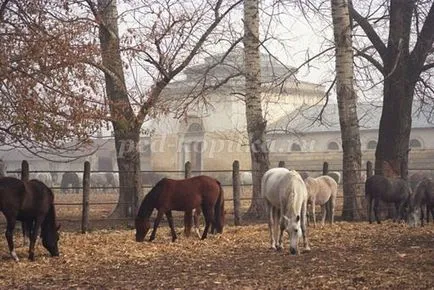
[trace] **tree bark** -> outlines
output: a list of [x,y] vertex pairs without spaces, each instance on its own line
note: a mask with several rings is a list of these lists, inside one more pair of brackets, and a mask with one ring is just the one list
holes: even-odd
[[112,214],[114,216],[127,217],[135,214],[142,191],[141,189],[140,168],[140,154],[138,147],[141,123],[137,121],[135,115],[128,99],[122,62],[120,51],[118,27],[117,20],[118,16],[117,9],[117,2],[114,0],[98,0],[98,11],[97,20],[99,23],[99,35],[101,46],[102,63],[106,69],[105,73],[106,91],[109,102],[112,123],[114,130],[115,143],[119,173],[119,182],[120,186],[119,195],[119,200],[117,206]]
[[260,46],[259,35],[259,5],[258,0],[244,0],[244,43],[245,57],[244,61],[245,71],[245,92],[246,112],[247,130],[249,141],[252,169],[252,179],[253,183],[252,200],[251,205],[247,213],[247,217],[260,218],[265,217],[266,213],[265,204],[261,197],[261,180],[263,175],[269,168],[269,158],[265,135],[266,121],[263,116],[261,101],[261,71],[259,47]]
[[[375,170],[376,174],[395,175],[400,175],[402,171],[404,174],[403,178],[407,177],[408,172],[406,168],[408,163],[409,142],[412,120],[411,116],[413,99],[413,94],[415,86],[414,78],[410,78],[409,45],[411,22],[414,5],[413,1],[391,1],[390,29],[387,50],[388,52],[384,60],[384,70],[385,74],[384,87],[384,96],[382,114],[380,121],[378,142],[376,152]],[[392,172],[388,172],[384,169],[386,164],[389,164]]]
[[352,28],[350,23],[350,19],[347,0],[331,0],[334,36],[336,51],[336,85],[342,144],[343,150],[343,192],[344,200],[342,217],[347,220],[353,220],[360,217],[358,215],[357,196],[360,191],[361,155],[361,148],[359,128],[357,112],[357,96],[354,90],[353,81],[353,60],[352,37]]

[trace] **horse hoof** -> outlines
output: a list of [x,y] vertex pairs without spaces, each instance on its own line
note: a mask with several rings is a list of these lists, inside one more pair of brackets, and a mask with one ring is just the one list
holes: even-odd
[[19,259],[15,251],[11,252],[11,255],[13,259],[17,262],[19,262]]
[[277,246],[276,249],[278,251],[282,251],[283,247],[281,246]]
[[35,260],[34,255],[29,255],[29,258],[28,256],[29,261],[30,261],[34,262]]

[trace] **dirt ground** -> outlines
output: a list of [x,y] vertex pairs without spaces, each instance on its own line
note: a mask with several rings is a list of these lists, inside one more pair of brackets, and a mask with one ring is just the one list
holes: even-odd
[[[288,253],[288,240],[285,234],[285,250],[278,252],[269,249],[268,228],[265,224],[238,227],[228,226],[222,235],[212,236],[202,242],[196,237],[185,238],[181,233],[176,243],[171,243],[167,225],[160,226],[155,242],[135,243],[133,230],[95,231],[84,235],[66,232],[62,233],[60,242],[61,256],[57,258],[50,258],[45,250],[38,243],[36,262],[27,261],[27,249],[21,246],[17,250],[21,262],[16,263],[8,255],[5,238],[0,238],[0,288],[38,289],[85,288],[197,289],[366,289],[419,289],[434,288],[434,227],[433,223],[421,228],[410,228],[405,225],[386,222],[379,224],[337,222],[334,226],[308,228],[312,250],[306,253],[302,248],[299,255],[293,256]],[[16,244],[22,244],[21,238],[17,237]]]

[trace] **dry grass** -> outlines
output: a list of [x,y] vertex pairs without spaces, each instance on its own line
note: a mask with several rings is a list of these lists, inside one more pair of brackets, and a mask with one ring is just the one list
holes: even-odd
[[171,243],[168,228],[163,225],[158,231],[155,242],[135,243],[133,230],[109,231],[98,231],[83,235],[75,233],[62,233],[60,245],[61,253],[60,258],[50,258],[42,247],[38,244],[36,262],[27,262],[27,248],[20,247],[17,252],[22,261],[16,263],[8,256],[5,239],[0,244],[0,288],[63,288],[67,287],[92,288],[127,288],[160,289],[180,288],[193,289],[199,288],[238,289],[252,288],[359,289],[409,289],[434,287],[434,278],[432,271],[434,264],[434,224],[421,228],[409,228],[405,225],[388,222],[378,225],[340,222],[323,228],[310,228],[311,251],[295,256],[289,255],[287,248],[281,252],[269,250],[267,225],[263,224],[253,226],[227,227],[223,235],[212,236],[202,242],[195,237],[187,238],[181,236],[175,243]]

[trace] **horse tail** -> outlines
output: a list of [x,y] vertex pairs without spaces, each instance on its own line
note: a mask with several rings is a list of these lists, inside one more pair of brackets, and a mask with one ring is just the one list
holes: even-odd
[[218,180],[217,183],[219,187],[219,194],[217,200],[215,204],[214,211],[215,229],[217,233],[221,233],[223,232],[224,222],[224,192],[220,182]]

